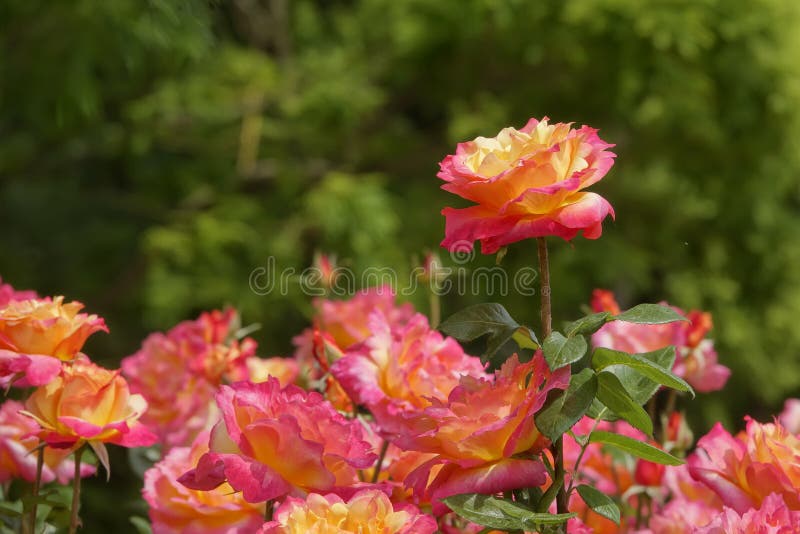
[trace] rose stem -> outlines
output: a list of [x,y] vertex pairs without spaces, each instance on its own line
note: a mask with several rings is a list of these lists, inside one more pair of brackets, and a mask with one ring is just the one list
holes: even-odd
[[82,444],[74,453],[74,460],[75,464],[73,484],[73,491],[71,509],[71,517],[70,521],[69,534],[73,534],[77,531],[78,525],[80,521],[79,517],[80,499],[81,471],[81,457],[83,453],[84,447]]
[[436,290],[432,287],[430,288],[429,297],[430,325],[432,329],[436,329],[439,324],[441,316],[441,311],[440,298]]
[[379,457],[377,461],[371,481],[373,484],[378,482],[378,480],[384,459],[388,449],[389,444],[389,440],[384,440],[381,449],[379,453]]
[[44,443],[42,441],[37,447],[37,453],[36,476],[33,485],[32,491],[33,499],[30,520],[29,533],[34,534],[35,532],[36,520],[37,514],[38,502],[44,459]]
[[[546,238],[540,236],[537,240],[540,276],[541,320],[544,340],[552,333],[551,293],[548,251]],[[567,496],[564,486],[564,481],[563,436],[559,437],[551,446],[554,463],[554,483],[561,480],[561,486],[558,491],[556,499],[557,513],[568,513]]]

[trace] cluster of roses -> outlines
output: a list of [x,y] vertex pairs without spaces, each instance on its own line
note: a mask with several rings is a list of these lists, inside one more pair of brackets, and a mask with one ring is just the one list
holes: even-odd
[[[570,522],[568,531],[576,533],[701,534],[769,533],[786,534],[800,531],[800,399],[788,399],[782,414],[772,423],[761,424],[747,417],[745,430],[733,437],[718,424],[700,440],[681,466],[666,466],[609,451],[597,444],[590,444],[584,448],[571,436],[565,439],[565,456],[569,465],[581,464],[576,477],[620,501],[628,517],[619,525],[595,513],[574,494],[569,510],[579,513],[579,518]],[[705,337],[711,326],[711,315],[700,311],[683,312],[691,322],[660,325],[639,325],[627,323],[608,323],[592,336],[594,346],[639,353],[652,351],[672,345],[678,354],[672,371],[686,380],[698,391],[707,392],[722,389],[731,371],[718,363],[712,340]],[[659,444],[624,421],[598,423],[586,416],[572,428],[573,435],[588,435],[593,429],[610,431],[658,446],[682,458],[693,446],[693,436],[682,412],[669,410],[662,416],[663,430]],[[607,291],[596,289],[591,303],[594,310],[620,313],[614,295]]]
[[[649,534],[793,534],[800,530],[800,399],[789,399],[782,414],[772,423],[761,424],[747,417],[745,430],[734,436],[717,424],[699,440],[694,451],[687,456],[687,463],[680,466],[664,466],[625,455],[614,454],[595,444],[590,444],[583,453],[578,477],[627,505],[627,519],[618,525],[590,510],[576,495],[570,504],[570,510],[579,513],[579,519],[570,520],[568,532],[578,534],[609,534],[626,533]],[[680,413],[671,414],[662,445],[673,453],[682,454],[692,445],[692,436]],[[574,434],[586,434],[593,428],[609,430],[644,441],[652,441],[625,422],[595,424],[593,420],[584,417],[573,429]],[[581,447],[570,437],[565,450],[568,462],[576,462]]]
[[[366,289],[348,301],[315,300],[314,325],[295,338],[294,358],[257,358],[255,341],[244,336],[235,311],[211,312],[146,339],[139,352],[123,360],[121,372],[104,370],[79,352],[89,334],[106,328],[101,318],[78,313],[82,305],[21,293],[0,284],[0,386],[37,386],[24,405],[8,401],[2,407],[3,431],[0,435],[0,477],[65,479],[63,457],[87,443],[106,464],[105,442],[131,446],[159,444],[164,456],[143,475],[153,533],[288,533],[329,532],[452,534],[490,531],[454,514],[441,500],[462,493],[513,495],[515,490],[545,490],[552,485],[555,461],[567,467],[564,485],[587,484],[613,497],[623,511],[619,526],[598,514],[579,492],[570,495],[568,532],[714,533],[743,532],[796,533],[800,527],[800,476],[799,401],[791,401],[781,419],[764,425],[748,419],[746,430],[734,438],[717,425],[688,457],[686,467],[665,467],[586,440],[593,432],[607,430],[639,440],[681,456],[691,448],[692,435],[670,396],[657,442],[624,422],[582,418],[554,448],[533,419],[555,393],[570,386],[570,365],[550,369],[541,351],[522,359],[514,353],[495,373],[407,305],[397,305],[389,288]],[[440,164],[444,188],[477,204],[463,209],[445,208],[446,236],[442,245],[454,251],[480,240],[485,254],[528,237],[599,238],[602,220],[614,211],[603,197],[582,190],[604,177],[615,157],[592,128],[549,123],[546,119],[463,144]],[[593,345],[636,354],[676,346],[673,372],[703,393],[723,388],[731,372],[719,363],[708,333],[712,324],[708,313],[675,309],[689,321],[652,325],[610,321],[592,335]],[[620,314],[612,293],[595,291],[592,304],[596,311]],[[44,442],[41,475],[28,453]],[[78,462],[77,475],[93,472]]]
[[88,337],[98,331],[108,331],[102,318],[79,312],[84,306],[77,302],[64,303],[64,297],[40,298],[33,291],[15,291],[11,286],[0,281],[0,387],[35,388],[23,402],[8,399],[0,407],[0,483],[5,484],[17,477],[32,482],[57,480],[65,484],[70,478],[87,476],[95,472],[94,466],[73,461],[67,456],[88,444],[108,470],[107,443],[131,447],[151,445],[157,438],[138,421],[148,406],[142,396],[130,393],[128,385],[119,372],[106,369],[92,362],[81,350]]
[[[166,457],[145,474],[145,491],[154,532],[255,532],[310,532],[321,524],[336,525],[344,532],[435,532],[440,526],[448,532],[460,532],[465,523],[449,515],[439,498],[470,491],[494,493],[509,488],[540,486],[546,482],[545,468],[536,456],[547,443],[533,424],[533,414],[541,407],[550,388],[567,386],[564,378],[550,373],[540,355],[524,365],[514,358],[496,373],[488,373],[478,358],[465,354],[459,343],[431,329],[425,316],[413,312],[409,305],[396,305],[389,288],[373,288],[345,301],[316,300],[316,325],[295,338],[296,355],[275,364],[304,371],[295,375],[297,384],[283,385],[274,376],[261,383],[248,380],[219,385],[215,397],[221,418],[207,434],[200,434],[191,446],[174,446]],[[128,358],[122,368],[129,369],[133,360]],[[265,512],[274,519],[264,524]],[[356,405],[369,411],[354,411]]]

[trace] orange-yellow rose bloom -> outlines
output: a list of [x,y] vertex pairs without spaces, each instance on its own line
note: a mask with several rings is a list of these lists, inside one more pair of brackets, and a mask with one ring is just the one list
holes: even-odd
[[91,334],[99,330],[108,331],[102,318],[77,312],[84,306],[78,302],[63,303],[63,297],[38,299],[34,298],[19,300],[27,291],[8,295],[0,295],[5,302],[0,303],[0,387],[5,388],[11,385],[22,387],[39,386],[47,383],[59,373],[61,361],[71,361],[78,355],[86,340]]
[[790,433],[779,423],[761,424],[747,417],[746,430],[734,437],[727,433],[718,422],[708,434],[699,440],[696,451],[688,459],[689,471],[694,479],[700,481],[717,494],[726,506],[741,514],[752,508],[758,508],[767,496],[773,493],[780,495],[791,510],[800,510],[800,439]]
[[149,506],[149,513],[153,534],[251,534],[263,525],[264,503],[255,504],[249,503],[228,484],[223,484],[211,491],[192,490],[179,483],[177,479],[186,471],[196,465],[202,455],[208,451],[208,433],[201,433],[191,447],[175,447],[159,462],[145,472],[143,495]]
[[59,296],[52,299],[35,299],[9,302],[4,308],[0,308],[0,349],[23,354],[52,356],[64,361],[72,360],[80,351],[89,335],[100,330],[108,331],[103,319],[97,316],[78,312],[84,307],[81,303],[75,301],[64,304],[64,297]]
[[602,233],[602,221],[609,214],[614,215],[612,206],[601,196],[583,190],[603,178],[613,164],[615,154],[606,149],[613,147],[599,138],[595,129],[585,126],[575,130],[568,124],[560,123],[551,125],[545,117],[542,121],[532,119],[521,129],[505,128],[494,138],[479,137],[472,141],[459,144],[455,154],[447,156],[440,164],[439,177],[447,182],[442,188],[477,204],[463,209],[445,208],[442,212],[446,219],[445,238],[441,245],[450,250],[471,249],[475,240],[481,240],[483,254],[493,254],[501,247],[526,238],[554,235],[569,241],[581,232],[588,239],[597,239]]
[[455,339],[443,337],[439,332],[431,329],[425,316],[418,314],[414,315],[405,326],[394,328],[380,311],[375,311],[368,321],[372,334],[365,342],[346,352],[344,357],[334,362],[330,370],[350,397],[370,410],[379,425],[388,424],[401,412],[414,412],[431,405],[433,399],[445,401],[462,376],[470,375],[475,378],[489,378],[479,358],[467,355]]
[[36,389],[26,401],[24,414],[33,418],[41,427],[38,436],[52,446],[67,448],[87,442],[97,451],[105,442],[129,447],[150,446],[158,439],[138,419],[148,406],[142,395],[130,394],[127,383],[118,371],[107,370],[87,361],[76,361],[72,364],[63,366],[59,376],[46,385]]
[[[19,413],[23,408],[22,404],[13,400],[7,400],[0,407],[0,484],[5,484],[14,479],[22,479],[32,482],[36,479],[37,455],[34,451],[40,442],[35,435],[39,428],[35,421]],[[74,459],[66,457],[72,453],[68,450],[45,447],[43,451],[44,455],[41,481],[47,483],[57,479],[59,483],[65,484],[74,477]],[[89,464],[81,463],[80,477],[90,476],[95,473],[95,468]]]
[[405,479],[406,486],[413,488],[415,497],[436,500],[459,493],[494,493],[525,487],[541,486],[546,480],[545,468],[538,458],[532,458],[549,442],[534,425],[534,414],[543,406],[550,389],[566,389],[570,374],[566,367],[552,373],[539,352],[529,363],[520,364],[515,356],[508,360],[493,378],[464,376],[445,402],[433,398],[431,405],[415,412],[399,412],[395,422],[382,421],[382,430],[402,449],[437,454],[433,459],[420,466]]
[[385,493],[378,490],[362,490],[347,501],[334,494],[324,495],[312,493],[304,500],[288,497],[275,512],[273,521],[264,524],[260,534],[305,534],[310,533],[351,534],[432,534],[437,531],[437,524],[433,517],[422,514],[414,506],[406,505],[399,507],[393,504]]
[[371,467],[377,458],[370,443],[364,440],[362,423],[344,418],[319,393],[307,392],[292,384],[282,388],[277,378],[271,377],[263,383],[240,382],[222,386],[216,396],[223,419],[212,429],[209,445],[210,451],[201,457],[196,468],[186,472],[179,480],[190,489],[211,490],[226,482],[236,490],[241,491],[248,502],[264,502],[290,494],[294,495],[317,491],[351,494],[359,483],[358,470]]

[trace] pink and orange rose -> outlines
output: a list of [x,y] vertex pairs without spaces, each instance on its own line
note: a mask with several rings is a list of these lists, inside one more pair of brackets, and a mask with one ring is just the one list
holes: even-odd
[[53,379],[58,372],[62,361],[70,361],[77,357],[88,337],[96,331],[109,332],[102,318],[78,312],[84,307],[78,302],[63,303],[64,297],[18,300],[10,300],[0,307],[0,387],[6,387],[11,384],[24,387],[42,385]]
[[190,489],[178,482],[178,478],[188,470],[195,466],[202,455],[208,452],[208,433],[202,433],[191,447],[175,447],[159,462],[145,472],[143,495],[149,506],[149,513],[153,534],[248,534],[256,531],[263,524],[264,505],[248,503],[226,483],[210,491],[199,491]]
[[308,495],[305,500],[289,497],[275,511],[274,520],[264,525],[260,534],[303,534],[310,533],[351,534],[434,534],[437,530],[437,524],[433,517],[423,514],[414,506],[406,504],[399,506],[393,504],[385,493],[375,489],[360,491],[346,501],[336,494],[323,495],[313,493]]
[[88,442],[96,450],[103,443],[111,443],[129,447],[150,446],[158,439],[138,420],[147,408],[147,403],[141,395],[130,394],[127,383],[118,371],[107,370],[87,361],[76,360],[71,365],[63,366],[59,375],[49,383],[36,389],[26,401],[23,413],[37,422],[41,428],[37,433],[40,439],[54,447],[69,448]]
[[292,385],[282,388],[274,377],[263,383],[240,382],[230,386],[222,386],[216,397],[223,419],[213,427],[209,444],[209,452],[201,457],[196,468],[186,473],[180,480],[187,487],[200,490],[210,490],[226,482],[237,491],[241,491],[248,502],[263,502],[289,494],[296,495],[311,491],[352,493],[359,485],[358,470],[372,466],[377,458],[370,443],[365,441],[360,423],[346,419],[317,393],[310,393]]
[[474,492],[489,494],[512,489],[542,485],[546,479],[545,469],[540,460],[533,457],[549,443],[535,426],[533,416],[543,405],[549,390],[567,388],[570,373],[566,367],[551,374],[542,356],[538,353],[529,363],[520,364],[515,355],[494,375],[487,378],[463,376],[445,401],[433,398],[431,405],[410,413],[402,412],[393,420],[384,422],[383,431],[402,449],[436,454],[434,458],[415,469],[406,479],[406,485],[414,489],[415,498],[437,500],[454,494]]
[[[39,444],[36,434],[40,427],[30,418],[19,413],[23,408],[23,404],[12,400],[8,400],[0,406],[0,484],[5,484],[14,479],[21,479],[31,482],[35,481],[36,471],[37,455],[34,451]],[[70,454],[69,450],[47,447],[43,448],[44,458],[41,482],[47,483],[57,479],[61,484],[65,484],[74,477],[74,460],[66,457]],[[84,462],[81,466],[81,478],[94,474],[96,468]]]
[[130,383],[131,391],[144,397],[150,407],[141,420],[159,436],[160,443],[166,448],[190,445],[199,432],[209,429],[218,420],[219,413],[214,403],[214,395],[220,383],[248,379],[266,379],[265,373],[272,371],[282,373],[281,380],[288,380],[297,372],[292,370],[292,363],[271,362],[255,357],[256,342],[250,338],[235,340],[234,334],[238,324],[238,314],[230,308],[223,311],[203,312],[197,320],[182,322],[165,334],[154,333],[147,337],[138,352],[121,360],[122,371]]
[[761,424],[747,417],[746,429],[735,437],[726,432],[718,422],[709,433],[698,441],[697,450],[688,459],[689,470],[692,476],[717,494],[725,505],[741,515],[752,508],[759,508],[766,497],[772,494],[779,495],[791,510],[800,510],[800,439],[778,423]]
[[[392,326],[402,326],[415,314],[410,304],[396,305],[394,292],[387,286],[373,288],[364,289],[348,300],[314,299],[312,304],[315,310],[314,321],[316,329],[328,335],[335,346],[345,350],[369,337],[371,332],[368,322],[370,314],[376,311],[381,311]],[[313,366],[314,328],[308,328],[292,340],[296,348],[295,357],[302,367]]]
[[604,198],[585,189],[603,178],[613,164],[615,155],[607,149],[613,146],[599,138],[595,129],[586,126],[576,129],[565,123],[550,124],[546,117],[540,121],[532,118],[522,129],[505,128],[494,138],[479,137],[472,141],[458,144],[455,155],[449,155],[441,162],[438,177],[446,182],[442,188],[476,204],[463,209],[445,208],[442,212],[446,219],[445,238],[441,245],[450,250],[470,248],[475,240],[480,240],[483,254],[493,254],[501,247],[523,239],[554,235],[569,241],[581,233],[587,238],[596,240],[602,233],[602,222],[608,214],[614,216],[613,208]]
[[431,329],[426,318],[420,314],[413,316],[405,326],[392,330],[392,325],[379,310],[370,315],[368,323],[372,334],[365,342],[346,352],[344,357],[333,363],[331,372],[354,401],[367,407],[375,417],[378,425],[387,424],[401,412],[415,412],[430,406],[435,399],[445,402],[462,377],[468,375],[478,379],[488,377],[479,358],[468,356],[454,339],[445,337]]

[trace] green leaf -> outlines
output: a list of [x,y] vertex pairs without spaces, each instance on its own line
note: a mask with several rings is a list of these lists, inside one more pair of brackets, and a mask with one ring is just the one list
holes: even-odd
[[609,445],[643,459],[666,465],[682,465],[684,461],[660,449],[635,439],[625,436],[604,431],[594,431],[590,436],[590,443],[598,443]]
[[672,309],[668,307],[656,304],[640,304],[614,317],[613,320],[641,324],[661,324],[679,321],[688,321],[688,319]]
[[[23,513],[21,503],[22,502],[18,501],[14,503],[10,503],[3,502],[5,503],[0,504],[0,512],[9,517],[20,517]],[[6,505],[16,505],[19,504],[18,508],[20,508],[19,510]]]
[[641,406],[633,400],[617,377],[612,373],[603,371],[597,374],[598,385],[597,398],[601,402],[613,412],[620,417],[628,421],[631,425],[649,435],[652,435],[653,429],[652,422],[649,416]]
[[[644,405],[662,385],[639,373],[631,368],[624,366],[610,366],[603,371],[607,372],[611,372],[617,376],[630,395],[638,405]],[[642,358],[646,358],[654,363],[664,369],[671,369],[676,355],[673,347],[666,347],[666,348],[646,353],[639,354]]]
[[[454,314],[442,323],[439,328],[443,333],[463,342],[473,341],[488,334],[484,359],[491,358],[503,344],[507,342],[522,327],[511,317],[503,306],[497,303],[486,303],[471,306]],[[535,335],[529,329],[525,328],[530,339],[538,345]]]
[[587,368],[572,376],[568,389],[551,400],[535,415],[535,422],[538,429],[553,442],[573,426],[588,410],[597,392],[598,386],[596,375],[592,370]]
[[521,504],[487,495],[473,493],[456,495],[441,500],[459,515],[477,524],[498,529],[511,530],[528,530],[544,525],[562,524],[578,514],[573,513],[565,514],[559,514],[537,513]]
[[572,337],[579,334],[582,335],[588,335],[592,334],[598,330],[607,322],[613,319],[609,312],[599,312],[582,317],[566,325],[565,330],[567,337]]
[[[694,397],[695,393],[689,384],[666,368],[660,366],[651,359],[642,354],[631,354],[604,348],[599,348],[594,351],[592,358],[592,366],[596,371],[609,370],[613,371],[620,366],[627,367],[659,384],[667,386],[677,390],[689,392]],[[670,352],[674,355],[675,347],[669,347],[654,352]]]
[[534,350],[538,349],[540,345],[533,331],[527,327],[521,326],[516,330],[512,336],[513,339],[520,348]]
[[578,493],[585,503],[596,513],[612,521],[618,525],[620,524],[620,510],[614,501],[607,495],[591,486],[585,485],[579,485],[577,488]]
[[584,336],[578,336],[567,338],[557,331],[551,333],[544,341],[542,346],[544,357],[550,368],[553,371],[579,360],[585,354],[588,347]]
[[152,534],[152,529],[150,523],[145,519],[141,517],[137,516],[129,516],[129,521],[133,526],[138,534]]

